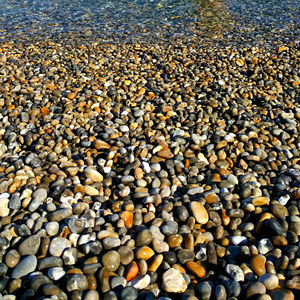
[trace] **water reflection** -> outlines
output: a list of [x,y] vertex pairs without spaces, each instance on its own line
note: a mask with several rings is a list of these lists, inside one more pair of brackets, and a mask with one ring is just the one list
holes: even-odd
[[223,2],[216,0],[194,0],[195,3],[197,3],[196,13],[198,18],[198,20],[196,24],[196,28],[198,32],[198,34],[203,35],[210,37],[218,36],[217,37],[222,36],[224,32],[228,32],[232,29],[234,25],[234,21],[227,6],[225,2]]
[[297,0],[271,0],[267,1],[255,0],[29,0],[25,1],[15,0],[0,0],[0,39],[15,38],[21,37],[25,34],[44,37],[71,32],[85,35],[109,38],[113,36],[120,40],[145,40],[166,39],[177,37],[189,39],[221,37],[225,35],[230,35],[234,32],[246,36],[253,32],[263,35],[274,34],[283,29],[285,36],[291,36],[299,26],[299,8],[297,9]]

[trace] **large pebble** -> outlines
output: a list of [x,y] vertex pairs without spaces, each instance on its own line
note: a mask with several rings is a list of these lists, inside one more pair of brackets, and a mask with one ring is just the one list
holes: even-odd
[[173,268],[170,268],[170,269],[163,273],[162,280],[162,288],[166,291],[172,293],[184,293],[187,288],[187,284],[184,278],[181,273],[177,270]]
[[101,182],[103,181],[103,177],[101,173],[98,172],[98,171],[91,167],[87,167],[84,171],[86,177],[90,179],[94,182]]
[[195,218],[197,222],[197,223],[201,224],[205,224],[208,222],[209,218],[207,211],[203,205],[196,201],[192,201],[190,205],[192,213]]
[[36,271],[35,270],[37,266],[37,259],[34,255],[30,255],[22,259],[14,269],[11,275],[12,278],[22,278],[22,277],[27,275],[34,271]]
[[278,277],[276,275],[268,273],[266,273],[258,278],[258,281],[262,283],[266,288],[268,290],[272,290],[278,287],[279,281]]
[[113,250],[111,250],[102,256],[102,261],[103,265],[107,270],[108,271],[115,271],[119,268],[120,264],[120,257],[119,253]]
[[50,244],[49,251],[51,255],[59,257],[61,256],[65,249],[67,249],[71,247],[71,244],[69,240],[65,238],[61,238],[57,237],[52,240]]

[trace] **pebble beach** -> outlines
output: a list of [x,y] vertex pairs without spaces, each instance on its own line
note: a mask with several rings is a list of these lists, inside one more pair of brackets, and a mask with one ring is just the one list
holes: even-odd
[[270,45],[229,44],[174,40],[167,43],[141,42],[104,42],[100,39],[51,39],[41,38],[0,41],[0,300],[56,299],[61,300],[149,300],[153,299],[208,300],[244,299],[271,300],[295,300],[300,298],[300,107],[299,86],[300,55],[299,40],[279,41]]

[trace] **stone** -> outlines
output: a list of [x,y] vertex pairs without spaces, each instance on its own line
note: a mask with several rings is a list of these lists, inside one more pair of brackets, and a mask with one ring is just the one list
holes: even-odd
[[76,248],[67,248],[69,249],[65,249],[62,256],[63,261],[65,265],[74,265],[77,261],[77,256],[78,252]]
[[14,278],[21,278],[31,273],[36,270],[37,264],[37,258],[33,255],[29,255],[22,259],[14,269],[12,272],[11,277]]
[[265,286],[267,290],[272,290],[278,287],[279,284],[279,280],[277,276],[273,274],[267,273],[258,278],[258,282],[261,282]]
[[146,260],[150,259],[155,253],[154,252],[151,248],[147,246],[144,246],[137,249],[136,256],[137,259],[141,259]]
[[209,218],[207,211],[203,205],[196,201],[192,201],[190,205],[192,213],[195,218],[197,223],[201,224],[205,224],[208,222]]
[[131,286],[130,286],[123,288],[120,294],[122,300],[136,300],[138,297],[138,290]]
[[127,265],[131,263],[132,262],[134,258],[134,254],[131,248],[127,246],[122,246],[118,248],[118,252],[120,257],[120,261],[123,265]]
[[87,167],[84,171],[85,176],[90,179],[94,182],[102,182],[103,180],[103,176],[98,171],[91,167]]
[[188,261],[186,264],[187,268],[194,274],[200,278],[204,277],[206,273],[206,272],[203,266],[199,263],[197,263],[192,261]]
[[102,149],[110,149],[111,147],[108,143],[102,140],[98,139],[96,141],[95,139],[94,146],[97,150]]
[[198,290],[200,295],[201,295],[201,299],[205,300],[209,300],[211,298],[212,292],[212,283],[208,281],[203,281],[205,282],[201,282],[197,287]]
[[149,275],[147,274],[145,275],[140,275],[136,277],[131,281],[128,284],[128,286],[131,286],[139,290],[144,289],[149,285],[151,280]]
[[59,209],[50,213],[49,216],[49,221],[53,221],[58,222],[71,216],[73,212],[72,209],[68,208],[62,208],[60,209]]
[[248,239],[244,236],[231,236],[230,239],[232,243],[232,244],[237,245],[246,245],[248,243]]
[[150,244],[153,238],[153,236],[150,230],[149,229],[145,229],[137,233],[135,240],[136,242],[136,246],[138,247],[142,246],[146,246]]
[[218,300],[226,300],[227,298],[226,288],[222,285],[217,285],[215,289],[215,299]]
[[254,296],[263,295],[266,293],[266,287],[260,282],[253,282],[255,283],[251,283],[249,287],[247,288],[246,293],[246,297],[249,298]]
[[111,237],[106,237],[108,238],[104,238],[102,241],[103,246],[105,250],[111,250],[109,249],[115,248],[120,246],[121,242],[119,238]]
[[167,221],[165,225],[162,226],[162,230],[161,228],[163,234],[168,237],[169,236],[176,234],[178,230],[178,224],[175,222],[170,220],[168,221]]
[[88,289],[88,282],[87,277],[81,274],[75,274],[68,277],[66,281],[66,287],[69,292],[77,290],[84,290]]
[[276,289],[269,292],[270,297],[271,295],[272,300],[294,300],[295,298],[295,297],[292,291],[285,289]]
[[5,276],[8,270],[8,268],[4,263],[0,263],[0,277],[1,277]]
[[59,223],[57,222],[50,222],[46,223],[45,227],[46,231],[49,236],[54,236],[58,233],[59,229]]
[[160,253],[167,252],[169,251],[169,247],[168,243],[165,242],[160,240],[154,239],[152,241],[153,250],[154,248],[155,252]]
[[47,196],[47,192],[46,190],[42,188],[39,188],[33,192],[32,197],[33,198],[37,198],[42,202],[44,202],[46,200]]
[[250,264],[253,271],[257,276],[261,276],[265,274],[266,272],[266,267],[265,265],[266,261],[266,257],[261,254],[257,254],[259,255],[255,255],[251,260]]
[[132,212],[128,211],[123,211],[120,215],[121,219],[123,220],[126,227],[127,228],[129,229],[132,228],[133,224],[133,217],[134,217]]
[[19,246],[18,251],[21,256],[31,255],[35,255],[38,251],[40,246],[40,237],[36,235],[32,235],[24,240]]
[[169,148],[165,148],[161,149],[160,151],[158,151],[157,155],[162,158],[166,159],[173,158],[174,155],[172,153]]
[[106,269],[108,271],[115,271],[119,268],[120,264],[120,256],[118,252],[113,250],[109,251],[105,254],[102,257],[102,261],[103,265]]
[[94,290],[88,290],[84,295],[84,296],[83,300],[98,300],[100,299],[100,295],[99,295],[98,291]]
[[166,291],[172,293],[181,293],[185,292],[187,288],[187,284],[182,275],[179,271],[173,268],[169,268],[166,272],[163,273],[162,278],[162,288]]
[[237,281],[241,281],[244,282],[245,278],[243,271],[238,265],[231,264],[227,264],[225,268],[226,273],[233,279]]
[[14,249],[12,249],[7,252],[5,256],[5,260],[4,261],[8,268],[13,268],[19,263],[20,259],[20,254]]
[[276,235],[283,236],[285,236],[285,231],[277,220],[273,219],[266,219],[268,220],[264,220],[262,224],[261,231],[265,233],[271,238]]
[[39,258],[38,264],[38,268],[39,270],[48,269],[52,267],[62,267],[63,265],[63,260],[61,258],[53,256],[49,256],[51,257],[47,257],[40,259]]
[[67,220],[67,224],[69,228],[72,233],[78,233],[78,234],[82,232],[85,228],[85,226],[86,222],[84,220],[76,218],[70,218],[68,219]]
[[10,211],[8,207],[9,201],[9,199],[5,199],[1,198],[0,201],[0,217],[4,217],[8,216]]
[[99,190],[92,186],[90,186],[86,185],[85,188],[85,194],[89,196],[98,196],[99,194]]
[[259,253],[264,255],[271,251],[273,249],[273,245],[271,241],[267,238],[263,238],[258,241],[257,250],[258,248]]
[[148,269],[149,272],[156,272],[159,267],[163,261],[164,258],[162,254],[159,254],[155,256],[150,265]]
[[118,276],[117,277],[113,277],[111,280],[110,285],[111,285],[111,289],[114,289],[120,287],[126,287],[127,283],[126,279],[124,277]]
[[180,249],[177,254],[178,259],[182,265],[183,264],[184,264],[188,262],[189,261],[193,261],[195,257],[195,255],[194,251],[187,249]]
[[137,263],[134,261],[129,265],[128,270],[126,276],[126,281],[130,281],[135,278],[138,274],[139,273],[139,269]]
[[300,290],[300,276],[293,276],[290,280],[286,281],[285,286],[286,288],[296,290]]
[[182,235],[178,234],[174,235],[172,235],[168,237],[168,245],[172,248],[180,247],[183,241],[183,239]]
[[49,249],[50,254],[54,256],[60,257],[64,251],[65,250],[69,248],[71,248],[71,244],[69,240],[68,239],[56,237],[51,241]]
[[61,267],[53,267],[48,270],[48,274],[49,278],[50,278],[55,281],[56,281],[62,278],[65,274],[65,272],[63,268]]

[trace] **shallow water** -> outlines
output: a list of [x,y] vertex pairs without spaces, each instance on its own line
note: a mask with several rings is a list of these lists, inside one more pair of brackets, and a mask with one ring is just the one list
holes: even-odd
[[262,36],[270,40],[283,39],[290,41],[299,37],[300,12],[298,0],[264,0],[228,0],[222,1],[208,0],[99,0],[0,0],[0,40],[14,39],[26,36],[52,36],[69,32],[76,33],[81,32],[82,35],[97,35],[107,38],[115,37],[120,40],[130,40],[167,39],[177,37],[184,37],[195,39],[204,37],[213,38],[225,37],[231,40],[234,36],[243,39],[256,39]]

